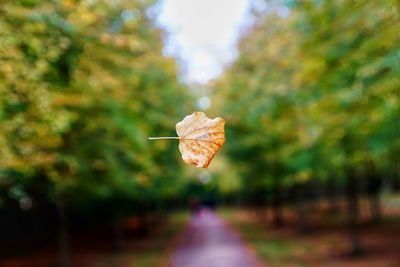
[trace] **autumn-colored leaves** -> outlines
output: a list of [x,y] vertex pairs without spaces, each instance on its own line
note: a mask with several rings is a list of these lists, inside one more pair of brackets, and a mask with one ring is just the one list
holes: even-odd
[[203,112],[195,112],[187,116],[181,121],[176,124],[176,130],[179,137],[166,137],[148,138],[152,140],[159,139],[179,139],[179,149],[182,155],[182,159],[187,163],[196,165],[196,167],[207,168],[217,152],[225,142],[225,134],[224,130],[225,120],[219,117],[210,120]]

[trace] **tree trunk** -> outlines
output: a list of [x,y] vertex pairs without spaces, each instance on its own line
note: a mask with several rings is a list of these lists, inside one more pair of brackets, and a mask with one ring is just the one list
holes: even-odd
[[359,210],[358,187],[357,180],[353,169],[348,171],[347,183],[348,217],[349,236],[351,248],[350,251],[350,255],[354,256],[357,255],[362,254],[364,250],[359,236],[358,229]]
[[335,178],[331,177],[327,182],[326,191],[328,197],[329,207],[328,209],[329,213],[334,214],[336,214],[339,210],[338,203],[337,188],[335,182]]
[[368,162],[367,165],[367,178],[368,176],[367,185],[367,189],[368,199],[370,214],[370,222],[373,223],[379,223],[381,220],[381,212],[380,197],[380,193],[382,186],[383,183],[381,178],[379,175],[373,162]]
[[381,205],[380,196],[379,194],[369,195],[369,203],[371,216],[370,221],[375,224],[380,223],[382,218]]
[[272,223],[274,227],[278,227],[283,226],[284,222],[282,214],[282,201],[281,188],[278,181],[274,187],[274,193],[272,203],[273,219]]
[[306,202],[305,195],[305,185],[296,185],[295,190],[295,207],[297,215],[297,231],[301,234],[307,233],[309,229],[306,216],[306,205],[305,200]]
[[59,197],[56,204],[58,212],[59,218],[58,240],[58,266],[61,267],[70,267],[69,246],[68,234],[67,225],[67,217],[65,207],[65,201],[60,198]]
[[122,246],[123,240],[123,232],[122,221],[121,216],[117,216],[114,221],[113,228],[113,248],[115,252],[117,252],[121,251],[123,244]]
[[265,200],[264,203],[263,207],[261,208],[262,216],[262,221],[264,225],[266,225],[268,221],[269,215],[269,204],[268,200]]

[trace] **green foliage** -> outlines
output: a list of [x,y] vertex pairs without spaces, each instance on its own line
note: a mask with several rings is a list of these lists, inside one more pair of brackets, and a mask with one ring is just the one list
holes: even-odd
[[[152,3],[148,1],[120,1],[113,3],[105,0],[93,1],[28,1],[10,1],[0,7],[0,163],[0,190],[17,199],[27,194],[35,201],[44,195],[48,197],[46,201],[61,197],[73,205],[84,209],[96,204],[108,202],[117,203],[122,210],[142,205],[153,205],[174,196],[184,183],[180,172],[179,153],[174,142],[148,142],[147,137],[151,135],[173,135],[175,123],[184,116],[189,100],[185,88],[177,82],[175,61],[162,56],[162,33],[145,14]],[[33,186],[41,181],[43,187]]]
[[[400,13],[397,1],[344,1],[291,1],[287,7],[268,2],[269,14],[259,15],[258,22],[250,34],[242,38],[240,45],[240,57],[215,85],[215,98],[223,115],[227,118],[228,131],[227,146],[231,158],[245,175],[247,190],[253,192],[262,188],[269,188],[274,185],[274,178],[286,185],[305,182],[311,179],[325,180],[330,177],[343,177],[349,165],[354,167],[360,176],[365,170],[365,166],[372,163],[376,165],[382,176],[390,170],[399,171],[398,161],[393,156],[399,154],[400,130],[399,125],[400,103],[399,93],[400,85]],[[280,16],[282,8],[289,8],[288,16]]]

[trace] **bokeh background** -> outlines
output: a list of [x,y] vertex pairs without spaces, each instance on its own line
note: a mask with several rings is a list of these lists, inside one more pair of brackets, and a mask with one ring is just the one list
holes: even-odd
[[[203,207],[214,209],[236,230],[266,266],[400,266],[400,4],[397,0],[369,1],[286,0],[228,1],[167,0],[161,1],[137,0],[1,0],[0,5],[0,266],[10,267],[85,266],[170,266],[170,257],[176,248],[176,239],[191,215]],[[203,110],[211,117],[220,116],[226,119],[227,142],[206,171],[183,165],[176,141],[148,141],[148,136],[175,136],[175,124],[194,110]]]

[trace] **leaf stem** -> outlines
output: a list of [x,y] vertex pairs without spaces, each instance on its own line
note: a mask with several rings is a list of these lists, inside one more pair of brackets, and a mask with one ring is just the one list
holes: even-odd
[[181,138],[177,137],[148,137],[149,140],[161,140],[174,139],[178,139],[178,140]]

